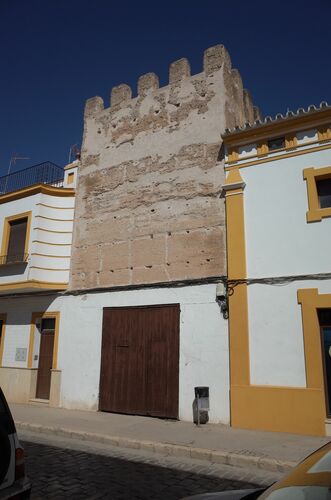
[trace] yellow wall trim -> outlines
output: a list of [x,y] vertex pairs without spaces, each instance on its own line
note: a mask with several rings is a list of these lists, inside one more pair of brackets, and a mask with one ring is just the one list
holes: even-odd
[[2,320],[2,329],[0,343],[0,366],[3,366],[2,359],[3,361],[3,356],[5,340],[5,334],[7,319],[7,314],[3,313],[1,313],[0,316],[0,320]]
[[[326,142],[326,140],[313,139],[313,140],[298,144],[296,136],[289,135],[285,137],[285,147],[277,149],[271,151],[270,154],[285,152],[291,149],[296,149],[300,150],[307,147],[307,146],[311,146],[315,144],[319,144],[322,142]],[[261,155],[258,155],[258,149],[256,153],[243,156],[234,161],[230,161],[229,158],[225,161],[226,166],[227,165],[236,163],[246,161],[249,159],[255,158]],[[268,147],[268,152],[263,154],[266,156],[270,152]],[[265,142],[266,147],[268,142]],[[247,145],[253,145],[254,143]]]
[[[257,154],[248,156],[249,159],[249,157],[260,156],[265,156],[269,154],[278,153],[291,149],[296,148],[298,144],[297,145],[297,140],[296,136],[293,132],[292,134],[288,134],[284,136],[282,134],[281,137],[284,137],[284,147],[279,148],[270,150],[269,148],[268,141],[269,138],[267,137],[262,141],[257,144]],[[244,160],[248,157],[243,157],[242,160]]]
[[230,192],[227,193],[227,197],[234,196],[238,196],[242,195],[242,191],[241,193],[239,189],[238,190],[234,190]]
[[325,125],[327,126],[319,127],[318,130],[318,137],[320,141],[329,140],[331,139],[331,129],[330,125]]
[[72,231],[64,231],[52,230],[46,229],[39,227],[34,227],[33,230],[38,230],[51,233],[62,234],[72,234]]
[[325,413],[323,417],[319,409],[324,407],[324,396],[323,391],[318,389],[295,388],[268,386],[235,386],[231,385],[231,404],[232,408],[231,419],[231,424],[235,427],[281,432],[288,432],[297,434],[314,435],[322,436],[325,435]]
[[[299,290],[298,301],[302,304],[303,332],[307,387],[303,388],[289,387],[260,386],[250,385],[249,329],[248,312],[248,289],[246,283],[231,287],[231,283],[228,290],[229,302],[229,337],[230,359],[230,413],[232,426],[244,428],[318,435],[325,435],[325,422],[326,414],[324,390],[324,382],[322,370],[320,335],[316,307],[331,307],[331,295],[318,295],[317,290]],[[228,281],[246,278],[245,222],[244,211],[244,190],[237,187],[240,173],[238,169],[228,173],[227,182],[233,177],[237,182],[233,184],[236,196],[232,196],[231,188],[225,192],[226,205],[228,270]]]
[[231,190],[232,192],[236,190],[237,191],[241,193],[242,193],[242,188],[246,187],[245,186],[245,182],[243,180],[239,171],[239,169],[232,169],[228,174],[224,183],[222,187],[224,191],[228,191]]
[[318,168],[307,168],[303,170],[303,178],[306,180],[307,184],[308,206],[309,208],[306,214],[307,222],[316,222],[321,220],[326,217],[331,217],[331,207],[325,208],[321,208],[319,203],[317,190],[316,181],[325,178],[331,178],[331,166],[326,167]]
[[257,156],[260,156],[267,155],[269,151],[269,149],[266,142],[261,142],[257,144]]
[[33,240],[32,243],[38,243],[46,245],[55,246],[67,246],[71,247],[71,243],[66,244],[64,243],[55,243],[47,242],[39,240]]
[[31,267],[30,265],[30,269],[38,269],[42,270],[57,271],[68,271],[71,269],[67,268],[51,268],[47,267],[37,266],[32,265]]
[[75,190],[71,188],[60,188],[48,185],[42,184],[38,184],[36,185],[30,186],[13,192],[2,195],[0,195],[0,204],[6,203],[12,201],[22,198],[34,195],[40,193],[46,194],[51,196],[64,197],[71,197],[75,196]]
[[265,157],[264,159],[260,159],[250,162],[240,163],[233,165],[229,165],[225,167],[225,171],[229,171],[233,169],[239,169],[270,162],[284,159],[311,153],[323,150],[331,149],[331,144],[329,143],[327,144],[312,148],[309,148],[302,150],[295,151],[288,153],[271,157]]
[[239,156],[237,148],[230,148],[228,154],[228,160],[229,162],[233,162],[237,161]]
[[69,174],[68,172],[67,180],[67,184],[69,185],[73,184],[74,180],[74,176],[75,176],[74,172],[70,172]]
[[8,251],[9,238],[10,234],[10,222],[15,221],[22,219],[27,219],[26,235],[25,238],[24,253],[26,256],[29,252],[29,247],[30,231],[31,227],[32,211],[16,214],[12,216],[6,217],[4,220],[3,232],[1,248],[1,255],[3,256],[7,255]]
[[[287,150],[294,149],[298,151],[303,150],[303,149],[313,145],[318,144],[329,141],[328,139],[321,140],[319,139],[315,139],[298,144],[296,137],[293,137],[293,143],[291,143],[291,140],[285,138],[285,142],[286,146],[283,148],[276,149],[271,151],[270,154],[286,152]],[[252,159],[258,157],[258,152],[251,154],[240,157],[237,158],[239,159],[231,162],[228,158],[224,163],[229,166],[241,162],[245,162],[249,159]],[[268,148],[268,153],[264,153],[264,157],[265,156],[270,153]],[[267,145],[267,142],[264,143]],[[288,137],[290,136],[285,136]],[[248,144],[251,145],[253,144]],[[238,165],[233,165],[236,166]]]
[[250,128],[245,130],[232,133],[223,137],[224,143],[231,146],[237,146],[248,143],[250,141],[256,143],[258,140],[269,139],[273,137],[283,136],[295,132],[320,127],[324,125],[328,126],[331,121],[331,108],[321,110],[287,119],[273,122],[257,127]]
[[[243,192],[245,184],[238,169],[228,173],[223,189],[226,187],[225,198],[227,225],[228,280],[246,278],[246,260]],[[248,328],[247,284],[242,284],[228,290],[229,298],[229,332],[230,354],[230,376],[231,384],[249,384],[250,375],[249,372],[249,351]],[[240,335],[235,334],[239,331]]]
[[59,210],[74,210],[74,207],[60,207],[54,206],[39,202],[40,203],[36,203],[36,205],[42,206],[48,208]]
[[[318,319],[317,310],[319,308],[331,308],[331,294],[323,294],[319,295],[318,289],[299,289],[297,293],[298,303],[301,304],[305,352],[306,370],[307,387],[312,387],[324,390],[323,362],[322,358],[320,328]],[[326,413],[324,412],[323,418],[325,419]]]
[[43,313],[39,312],[33,312],[31,316],[30,327],[29,343],[28,354],[28,368],[32,368],[33,358],[34,339],[35,333],[35,329],[36,325],[35,324],[38,318],[42,318],[41,317]]
[[293,134],[287,134],[285,137],[285,149],[289,149],[296,148],[298,144],[296,135],[292,133]]
[[41,281],[35,280],[26,280],[28,281],[23,281],[12,283],[0,283],[0,292],[5,291],[29,288],[43,289],[47,289],[62,290],[66,289],[68,285],[68,282],[57,282],[59,283]]
[[[302,308],[302,316],[306,374],[306,388],[291,387],[257,386],[235,382],[238,377],[232,378],[231,387],[231,424],[237,427],[317,435],[325,435],[325,422],[326,414],[324,381],[320,331],[317,313],[317,308],[331,308],[331,294],[319,294],[317,289],[301,289],[297,291],[298,301]],[[244,336],[239,328],[235,332],[238,342],[242,342]],[[244,301],[245,297],[241,297],[243,309],[245,306]],[[230,308],[230,319],[233,312]],[[233,295],[237,293],[236,287]]]
[[34,252],[33,253],[32,251],[31,256],[38,256],[52,258],[59,258],[66,259],[72,257],[69,255],[60,255],[46,254]]
[[36,215],[35,217],[37,218],[41,218],[42,219],[54,221],[61,222],[73,222],[73,219],[65,219],[53,218],[40,215]]

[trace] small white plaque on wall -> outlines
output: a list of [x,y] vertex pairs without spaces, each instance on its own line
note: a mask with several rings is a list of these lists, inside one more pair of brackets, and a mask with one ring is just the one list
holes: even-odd
[[27,357],[27,348],[16,348],[15,361],[26,361]]

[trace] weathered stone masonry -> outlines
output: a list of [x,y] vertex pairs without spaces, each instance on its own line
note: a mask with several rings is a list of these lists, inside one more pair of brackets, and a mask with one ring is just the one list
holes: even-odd
[[239,72],[232,69],[229,55],[222,44],[205,50],[202,73],[191,76],[189,63],[185,58],[170,64],[169,85],[159,89],[158,77],[152,73],[141,76],[138,81],[138,96],[132,99],[130,88],[125,84],[111,89],[111,108],[104,109],[103,101],[99,96],[88,100],[85,109],[82,161],[77,188],[70,289],[80,289],[201,278],[226,274],[224,201],[220,196],[224,176],[220,134],[226,129],[253,120],[255,111],[248,91],[244,90]]

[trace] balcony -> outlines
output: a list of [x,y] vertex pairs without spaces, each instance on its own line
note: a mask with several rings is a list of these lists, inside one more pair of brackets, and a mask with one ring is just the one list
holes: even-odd
[[12,255],[0,255],[0,266],[6,265],[21,264],[25,264],[27,263],[28,255],[27,253],[18,253],[20,254]]
[[0,177],[0,196],[9,193],[37,184],[46,184],[58,187],[63,187],[64,175],[64,169],[51,162],[44,162],[24,169],[5,176]]

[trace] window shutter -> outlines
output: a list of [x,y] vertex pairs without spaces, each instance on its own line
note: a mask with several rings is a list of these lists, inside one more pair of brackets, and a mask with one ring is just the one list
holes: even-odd
[[10,232],[8,245],[7,256],[7,263],[22,262],[25,260],[25,243],[27,228],[27,219],[22,219],[10,222]]

